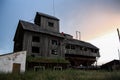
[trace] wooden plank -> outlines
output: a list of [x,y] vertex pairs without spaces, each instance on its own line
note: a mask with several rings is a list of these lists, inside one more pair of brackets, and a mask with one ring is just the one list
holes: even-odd
[[13,63],[13,70],[12,68],[13,72],[20,72],[21,64],[17,63]]

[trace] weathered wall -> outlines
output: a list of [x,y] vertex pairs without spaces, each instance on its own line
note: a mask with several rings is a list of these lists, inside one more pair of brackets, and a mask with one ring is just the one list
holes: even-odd
[[[59,21],[52,19],[47,18],[45,17],[41,17],[41,27],[42,29],[46,29],[50,31],[59,32]],[[54,23],[54,27],[52,27],[48,26],[48,22],[50,22]]]
[[[62,42],[63,44],[63,39],[61,38],[48,35],[39,33],[34,33],[36,32],[32,33],[34,32],[25,32],[24,36],[23,45],[23,50],[26,50],[28,54],[27,55],[41,56],[44,57],[59,57],[57,56],[62,57],[64,56],[63,48],[63,46]],[[40,51],[39,53],[33,53],[32,50],[32,46],[39,47]],[[38,36],[40,38],[40,42],[33,42],[32,39],[33,36]],[[53,49],[57,49],[57,54],[59,55],[55,55],[51,54],[51,50]],[[51,43],[52,40],[57,40],[58,41],[58,45],[52,45],[52,41]]]
[[20,52],[12,53],[4,55],[0,55],[0,72],[4,72],[7,73],[8,72],[12,72],[13,70],[13,63],[17,63],[21,65],[20,68],[20,72],[25,72],[26,58],[26,51],[22,51]]

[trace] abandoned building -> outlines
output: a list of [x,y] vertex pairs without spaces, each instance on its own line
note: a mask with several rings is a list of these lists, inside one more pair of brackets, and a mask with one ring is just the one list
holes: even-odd
[[25,72],[26,66],[26,51],[22,51],[18,52],[5,54],[0,55],[0,72],[6,73],[17,72]]
[[111,61],[106,63],[102,65],[101,64],[101,69],[108,70],[120,70],[120,60],[113,60]]
[[[34,23],[29,22],[21,20],[19,21],[18,25],[14,38],[14,52],[21,51],[27,51],[27,57],[35,58],[48,59],[46,60],[41,60],[31,61],[31,63],[28,63],[29,66],[34,67],[34,65],[38,65],[36,66],[43,65],[47,65],[47,63],[53,63],[54,61],[54,65],[59,65],[69,64],[72,66],[77,66],[81,65],[85,66],[89,66],[95,62],[96,60],[96,58],[100,57],[99,52],[99,48],[87,42],[81,41],[82,40],[73,39],[73,36],[70,35],[62,32],[63,33],[60,33],[59,28],[59,19],[53,16],[48,15],[43,13],[37,12],[34,21]],[[61,63],[59,64],[53,60],[50,61],[50,59],[56,59]],[[62,61],[59,60],[62,59]],[[50,66],[49,64],[48,66]]]

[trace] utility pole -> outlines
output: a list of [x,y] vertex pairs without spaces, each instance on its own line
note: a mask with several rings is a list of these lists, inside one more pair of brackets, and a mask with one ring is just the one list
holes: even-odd
[[118,27],[117,29],[119,40],[120,43],[120,35]]
[[[119,41],[120,43],[120,35],[118,27],[117,29]],[[119,60],[120,62],[120,53],[118,48],[118,52]]]
[[120,63],[120,53],[119,48],[118,51],[119,61]]

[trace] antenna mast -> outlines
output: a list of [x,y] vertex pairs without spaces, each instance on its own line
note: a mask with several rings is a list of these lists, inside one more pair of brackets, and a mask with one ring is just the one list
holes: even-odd
[[55,17],[55,7],[54,0],[53,1],[53,14]]
[[76,39],[81,40],[81,35],[80,31],[76,31]]

